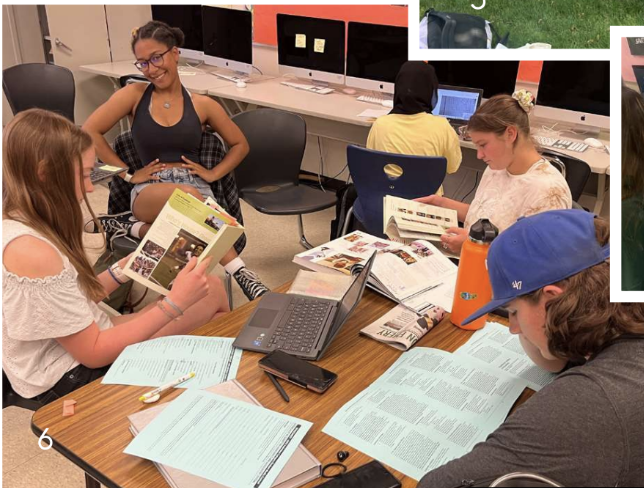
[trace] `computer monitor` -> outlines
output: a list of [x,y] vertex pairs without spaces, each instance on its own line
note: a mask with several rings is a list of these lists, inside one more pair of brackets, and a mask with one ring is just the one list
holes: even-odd
[[483,90],[474,88],[458,87],[443,85],[439,85],[437,96],[437,101],[431,114],[444,117],[452,123],[461,123],[466,124],[476,111],[480,105],[483,94]]
[[640,92],[644,94],[644,66],[633,66],[633,68],[636,80],[638,84]]
[[280,74],[293,74],[298,77],[319,81],[342,84],[344,80],[345,56],[345,22],[343,21],[305,17],[277,13],[278,62]]
[[201,5],[152,5],[151,7],[153,20],[161,21],[166,23],[172,27],[180,28],[185,36],[184,45],[180,50],[182,58],[199,61],[203,60],[204,55],[203,50],[202,24]]
[[348,22],[348,39],[346,81],[347,86],[393,94],[395,79],[401,66],[408,60],[408,29],[404,27],[353,22]]
[[552,119],[597,128],[610,129],[610,66],[609,61],[544,61],[537,96],[534,115],[538,117]]
[[204,43],[204,60],[205,64],[229,69],[240,73],[251,74],[253,61],[252,52],[252,13],[248,11],[208,6],[202,6],[203,39]]
[[439,83],[453,86],[483,89],[483,98],[488,99],[497,94],[512,94],[515,90],[520,61],[431,61],[428,63],[434,67]]

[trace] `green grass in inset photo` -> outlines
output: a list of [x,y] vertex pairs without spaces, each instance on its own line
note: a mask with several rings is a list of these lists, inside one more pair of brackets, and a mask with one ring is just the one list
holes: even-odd
[[433,8],[438,11],[470,14],[480,16],[493,23],[496,30],[502,36],[509,32],[509,47],[517,48],[529,43],[542,42],[551,44],[554,49],[575,48],[606,49],[610,48],[610,25],[633,26],[644,25],[644,0],[486,0],[486,6],[481,10],[474,10],[471,5],[482,5],[482,0],[420,0],[420,8],[421,18],[428,9]]

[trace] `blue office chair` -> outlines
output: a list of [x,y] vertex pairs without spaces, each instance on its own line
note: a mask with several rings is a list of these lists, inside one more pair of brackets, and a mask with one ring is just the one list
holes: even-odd
[[[383,233],[383,197],[389,195],[409,199],[430,195],[438,191],[446,176],[447,160],[443,157],[434,157],[402,155],[366,149],[350,144],[347,148],[347,159],[350,173],[355,185],[358,197],[354,203],[352,212],[355,217],[367,230],[370,234],[380,237],[386,237]],[[351,219],[347,216],[346,223]]]

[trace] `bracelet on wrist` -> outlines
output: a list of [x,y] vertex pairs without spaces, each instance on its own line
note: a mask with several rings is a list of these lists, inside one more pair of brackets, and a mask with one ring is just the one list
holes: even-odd
[[122,282],[116,277],[114,273],[110,267],[108,267],[107,270],[109,274],[114,280],[116,282],[120,285],[124,284],[124,282]]
[[124,181],[128,183],[130,183],[134,175],[128,172],[126,172],[123,177]]
[[158,301],[157,302],[157,307],[167,316],[172,320],[176,320],[178,318],[174,316],[163,306],[163,302],[164,301],[160,300]]
[[111,265],[108,269],[112,277],[120,284],[124,284],[132,280],[128,276],[124,274],[123,270],[120,266],[118,261]]
[[179,316],[183,315],[184,312],[170,299],[166,296],[167,297],[164,297],[163,301],[167,303],[178,313],[178,317]]

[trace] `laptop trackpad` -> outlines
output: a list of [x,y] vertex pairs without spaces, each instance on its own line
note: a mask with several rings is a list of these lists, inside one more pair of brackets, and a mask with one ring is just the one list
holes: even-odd
[[259,308],[254,315],[251,320],[248,326],[258,328],[269,328],[281,310],[265,309]]

